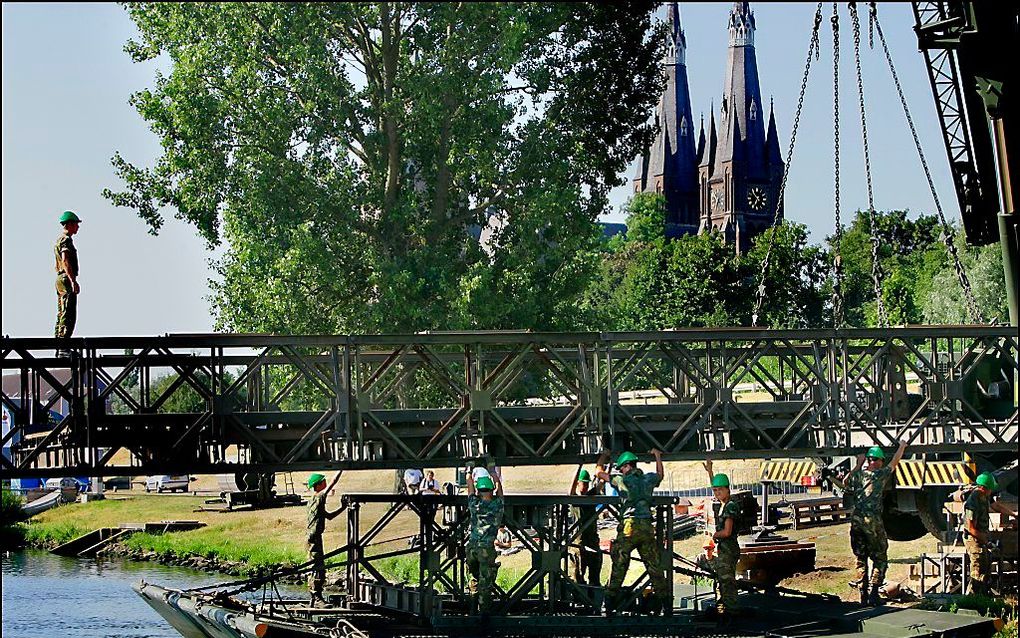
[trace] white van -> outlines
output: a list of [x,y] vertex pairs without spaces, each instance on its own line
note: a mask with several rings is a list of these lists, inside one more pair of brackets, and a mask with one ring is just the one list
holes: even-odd
[[191,479],[190,475],[156,475],[146,477],[145,488],[146,493],[154,491],[161,493],[165,491],[176,491],[187,492],[189,488]]

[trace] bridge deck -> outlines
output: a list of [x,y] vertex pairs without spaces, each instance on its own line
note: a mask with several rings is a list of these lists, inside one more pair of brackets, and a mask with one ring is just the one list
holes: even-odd
[[[858,445],[890,445],[905,437],[915,451],[1014,451],[1018,443],[1016,392],[1018,339],[1013,327],[943,326],[872,330],[807,330],[715,329],[641,333],[459,333],[349,336],[183,335],[54,339],[0,338],[5,425],[0,476],[114,475],[118,474],[297,470],[305,468],[391,468],[458,465],[465,458],[487,454],[502,465],[574,463],[604,448],[664,449],[666,459],[815,456],[845,453]],[[70,347],[71,358],[54,358],[56,348]]]

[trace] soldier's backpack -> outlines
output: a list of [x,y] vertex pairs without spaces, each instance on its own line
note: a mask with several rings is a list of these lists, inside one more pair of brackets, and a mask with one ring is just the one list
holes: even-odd
[[[739,507],[739,514],[734,521],[736,531],[738,535],[742,535],[751,534],[758,521],[760,509],[756,497],[748,490],[736,490],[731,492],[731,500]],[[722,504],[715,500],[713,503],[713,513],[717,518]]]

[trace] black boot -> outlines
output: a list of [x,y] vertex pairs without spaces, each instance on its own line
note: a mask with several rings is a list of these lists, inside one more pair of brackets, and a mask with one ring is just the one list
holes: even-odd
[[879,606],[882,604],[880,600],[879,593],[879,584],[876,583],[871,586],[870,593],[868,597],[867,604],[870,606]]

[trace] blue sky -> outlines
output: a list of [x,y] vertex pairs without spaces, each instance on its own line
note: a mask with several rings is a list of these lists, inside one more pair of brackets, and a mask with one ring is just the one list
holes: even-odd
[[[120,187],[108,160],[116,150],[136,164],[151,165],[159,153],[159,142],[127,102],[130,93],[151,85],[159,63],[133,64],[121,48],[136,31],[123,9],[113,4],[4,4],[2,8],[2,325],[0,331],[11,336],[51,335],[54,319],[53,244],[59,232],[56,216],[71,207],[86,220],[77,239],[82,264],[78,335],[143,334],[210,331],[214,322],[207,302],[210,254],[189,227],[170,216],[159,237],[153,237],[132,211],[114,208],[99,195],[104,187]],[[807,224],[817,242],[833,229],[831,36],[826,5],[821,58],[814,67],[786,195],[787,218]],[[931,212],[933,204],[880,51],[864,49],[863,58],[877,208]],[[756,45],[763,96],[775,96],[777,120],[784,150],[789,137],[814,8],[810,3],[752,3],[757,21]],[[953,219],[959,216],[922,57],[917,51],[909,3],[880,4],[880,16],[946,211]],[[685,3],[680,6],[688,41],[687,62],[695,116],[719,104],[726,56],[728,3]],[[849,18],[841,5],[842,170],[844,221],[866,201]],[[623,221],[618,211],[631,189],[626,185],[614,191],[608,221]]]

